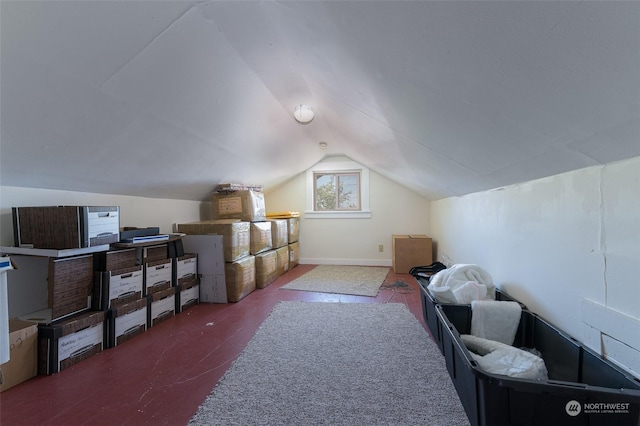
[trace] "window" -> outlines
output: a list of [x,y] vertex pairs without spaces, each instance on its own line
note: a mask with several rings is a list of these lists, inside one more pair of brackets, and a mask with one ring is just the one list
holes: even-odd
[[329,173],[325,172],[316,172],[314,175],[314,211],[360,211],[360,172]]
[[369,210],[369,170],[353,161],[337,161],[335,162],[320,162],[307,171],[307,210],[304,218],[370,218],[371,214]]

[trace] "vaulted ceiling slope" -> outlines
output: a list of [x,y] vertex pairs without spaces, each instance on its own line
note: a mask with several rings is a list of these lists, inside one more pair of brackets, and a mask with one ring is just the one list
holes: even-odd
[[[205,201],[218,182],[240,182],[275,187],[329,155],[344,155],[430,199],[465,194],[640,155],[640,2],[603,1],[501,2],[411,1],[1,1],[1,184],[6,185]],[[313,106],[317,117],[308,125],[299,125],[292,117],[293,107],[301,102]],[[328,143],[326,151],[318,148],[321,141]]]

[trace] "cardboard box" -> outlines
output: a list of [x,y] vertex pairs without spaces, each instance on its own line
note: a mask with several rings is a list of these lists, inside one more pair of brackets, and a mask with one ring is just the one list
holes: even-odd
[[219,219],[238,219],[251,222],[256,221],[266,221],[266,213],[264,193],[250,190],[242,190],[229,193],[212,193],[212,216],[214,220]]
[[256,279],[256,287],[261,289],[267,286],[277,279],[278,275],[277,264],[277,254],[275,250],[272,250],[255,255]]
[[275,250],[277,257],[277,272],[278,276],[282,275],[289,270],[289,250],[288,246],[284,246]]
[[289,242],[288,237],[288,221],[285,219],[270,219],[267,221],[271,222],[272,242],[272,248],[275,249],[286,246]]
[[186,309],[199,303],[199,279],[195,276],[190,277],[186,277],[179,280],[176,291],[176,313],[181,313]]
[[297,242],[299,238],[299,217],[292,217],[287,219],[288,229],[288,243],[290,244],[294,242]]
[[2,375],[2,382],[0,385],[0,392],[7,390],[37,375],[37,339],[38,335],[37,330],[38,326],[34,323],[15,319],[9,319],[9,332],[10,360],[0,366],[0,371]]
[[144,273],[144,294],[149,295],[166,289],[173,286],[173,263],[171,259],[164,259],[151,262],[145,264]]
[[91,311],[81,313],[49,325],[38,325],[38,374],[48,375],[57,373],[82,361],[102,351],[105,346],[106,334],[107,329],[105,319],[106,311]]
[[110,271],[133,267],[138,265],[137,260],[136,248],[110,251],[95,253],[94,256],[94,266],[96,271]]
[[[250,222],[242,221],[238,219],[228,219],[224,220],[202,221],[183,224],[178,224],[178,232],[184,233],[190,235],[200,235],[213,234],[222,235],[223,239],[223,253],[225,262],[232,262],[250,254]],[[192,251],[184,240],[183,244],[188,251]]]
[[399,273],[408,273],[412,267],[419,266],[429,265],[433,262],[432,243],[432,239],[425,235],[392,235],[392,263],[394,272]]
[[255,255],[268,250],[272,249],[272,243],[271,222],[267,221],[262,222],[252,222],[250,225],[250,254]]
[[169,253],[168,244],[161,244],[152,246],[142,247],[142,256],[141,263],[145,263],[163,260],[170,258]]
[[230,302],[238,302],[256,289],[255,268],[255,256],[250,255],[234,262],[225,264],[225,274],[227,293],[227,300]]
[[94,285],[93,308],[96,310],[104,310],[121,306],[128,303],[136,300],[142,298],[144,290],[143,269],[139,265],[123,269],[110,271],[97,272]]
[[293,268],[298,265],[299,261],[299,242],[295,242],[288,245],[289,259],[289,270]]
[[149,302],[147,298],[139,299],[110,310],[107,321],[108,331],[107,346],[111,348],[123,343],[146,331],[147,325]]
[[148,312],[147,323],[147,327],[150,328],[157,325],[161,322],[174,316],[175,316],[176,304],[176,287],[169,287],[169,288],[159,291],[147,296],[150,301],[150,306]]
[[49,249],[69,249],[99,246],[119,242],[119,206],[45,206],[41,207],[12,207],[14,230],[14,242],[16,247],[23,247]]
[[92,305],[92,299],[94,279],[93,254],[81,256],[62,258],[49,258],[48,285],[48,307],[51,308],[51,320],[54,321],[82,311],[90,309]]
[[174,282],[178,283],[179,280],[185,278],[190,277],[194,278],[197,277],[198,269],[198,259],[197,254],[193,253],[189,253],[182,256],[178,257],[174,259],[174,266],[173,268],[175,277],[174,278]]

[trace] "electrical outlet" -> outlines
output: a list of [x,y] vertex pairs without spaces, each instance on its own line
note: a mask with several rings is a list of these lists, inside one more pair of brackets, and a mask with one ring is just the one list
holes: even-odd
[[378,244],[378,250],[379,252],[383,252],[384,251],[384,247],[381,243],[379,246]]

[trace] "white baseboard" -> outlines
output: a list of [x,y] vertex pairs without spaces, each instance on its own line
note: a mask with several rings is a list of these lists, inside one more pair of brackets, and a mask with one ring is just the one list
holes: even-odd
[[300,264],[335,265],[342,265],[365,266],[385,266],[392,267],[392,262],[388,259],[347,259],[339,258],[341,259],[333,258],[300,258],[299,261]]

